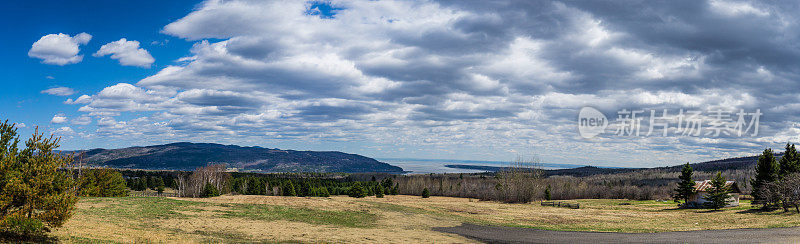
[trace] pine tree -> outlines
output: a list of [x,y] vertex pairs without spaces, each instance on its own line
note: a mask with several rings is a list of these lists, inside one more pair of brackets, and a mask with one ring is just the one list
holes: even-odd
[[320,193],[320,197],[329,197],[330,195],[329,190],[328,192],[327,187],[322,187],[319,192]]
[[391,190],[391,195],[398,195],[398,187],[396,184]]
[[547,185],[547,186],[544,193],[545,195],[545,200],[552,200],[550,189],[550,185]]
[[128,192],[125,181],[120,172],[112,169],[91,169],[83,172],[78,181],[79,183],[79,196],[98,197],[116,197],[127,196]]
[[158,177],[156,181],[156,189],[155,189],[160,196],[164,191],[165,189],[165,186],[163,178],[159,177]]
[[680,177],[679,175],[680,182],[678,182],[678,187],[674,190],[675,194],[673,196],[675,202],[679,202],[682,199],[684,203],[688,203],[695,190],[695,183],[692,178],[693,174],[693,170],[690,164],[688,162],[683,166]]
[[764,187],[773,182],[778,178],[779,170],[779,166],[775,159],[772,149],[768,148],[760,155],[755,169],[756,173],[755,179],[751,180],[752,191],[752,195],[755,200],[767,200],[766,194],[768,193]]
[[376,188],[375,191],[376,195],[375,193],[376,198],[383,198],[384,196],[383,186],[379,185],[374,188]]
[[785,149],[784,155],[780,159],[779,163],[780,173],[779,171],[780,178],[782,178],[793,173],[800,172],[800,156],[797,151],[795,145],[787,143]]
[[367,196],[367,193],[363,188],[359,182],[355,182],[350,188],[348,194],[351,197],[358,198],[362,198]]
[[290,180],[287,184],[286,188],[284,191],[284,196],[296,196],[296,192],[294,186]]
[[705,196],[705,199],[709,201],[710,207],[716,210],[726,206],[729,198],[730,189],[726,185],[726,180],[721,174],[721,172],[717,172],[719,173],[711,180],[711,184],[712,188],[708,191],[708,195]]
[[67,171],[59,171],[60,167],[67,167],[72,158],[53,151],[59,146],[60,138],[46,137],[38,132],[38,127],[34,133],[25,143],[25,148],[20,151],[18,147],[19,138],[13,124],[2,122],[0,126],[0,233],[6,233],[27,236],[41,234],[51,228],[56,228],[61,226],[72,216],[77,200],[75,189],[75,183]]
[[211,197],[215,197],[220,195],[220,193],[218,189],[213,185],[209,182],[205,184],[201,197],[205,197],[206,198]]
[[429,188],[424,188],[422,194],[422,198],[428,198],[430,197],[430,193],[428,189]]

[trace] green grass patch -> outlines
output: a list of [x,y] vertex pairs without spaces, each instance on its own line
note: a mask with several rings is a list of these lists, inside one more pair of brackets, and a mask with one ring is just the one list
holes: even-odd
[[279,220],[283,220],[308,223],[318,225],[331,225],[347,227],[357,227],[361,228],[374,226],[379,217],[375,214],[364,211],[339,211],[319,210],[307,208],[301,208],[255,204],[225,204],[229,209],[221,211],[224,217],[272,221]]
[[84,198],[81,200],[90,203],[102,203],[97,207],[90,207],[87,209],[80,209],[82,214],[116,218],[137,219],[156,219],[179,218],[185,218],[189,216],[177,211],[203,211],[194,207],[208,205],[205,203],[188,201],[184,201],[157,197],[119,197],[117,198]]

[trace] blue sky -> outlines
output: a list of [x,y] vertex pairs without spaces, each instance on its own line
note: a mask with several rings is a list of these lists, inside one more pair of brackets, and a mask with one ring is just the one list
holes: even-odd
[[[536,156],[545,162],[613,166],[659,166],[754,154],[766,147],[778,148],[800,139],[800,92],[798,4],[725,0],[652,2],[532,1],[341,1],[323,2],[238,0],[234,1],[30,1],[6,4],[2,10],[2,81],[0,117],[23,125],[22,134],[30,134],[34,126],[63,138],[63,149],[112,148],[183,141],[249,145],[305,150],[337,150],[381,158],[464,159],[502,161],[521,155]],[[761,111],[760,132],[754,136],[687,136],[670,133],[666,136],[621,136],[609,131],[589,140],[578,135],[576,117],[583,106],[593,106],[613,121],[620,110],[692,110]]]
[[[121,82],[135,82],[157,72],[159,68],[186,54],[192,43],[160,33],[160,28],[167,24],[172,20],[190,12],[199,1],[131,1],[127,2],[85,1],[78,3],[63,1],[18,1],[5,3],[1,11],[3,40],[0,50],[4,55],[0,62],[6,72],[0,79],[6,88],[0,91],[0,102],[7,105],[0,107],[0,117],[18,123],[24,123],[26,127],[20,129],[22,135],[27,135],[33,132],[33,127],[37,125],[47,132],[52,132],[61,127],[50,123],[55,114],[73,115],[76,111],[76,106],[63,103],[70,96],[57,96],[42,94],[43,90],[56,87],[70,87],[79,95],[98,91],[108,86]],[[28,52],[32,44],[44,35],[62,33],[74,35],[83,32],[90,33],[93,37],[88,44],[80,47],[80,54],[84,56],[82,62],[65,66],[43,64],[40,59],[29,58]],[[119,40],[121,38],[139,40],[152,55],[159,57],[150,69],[120,65],[107,57],[92,57],[92,53],[108,42]],[[83,141],[73,140],[64,140],[64,148],[85,148]],[[151,44],[154,40],[160,44]]]

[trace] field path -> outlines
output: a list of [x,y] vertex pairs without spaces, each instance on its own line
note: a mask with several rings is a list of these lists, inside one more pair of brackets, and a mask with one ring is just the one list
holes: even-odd
[[484,226],[465,223],[455,227],[442,227],[433,229],[442,232],[456,234],[472,239],[488,243],[590,243],[594,244],[607,243],[800,243],[800,227],[785,228],[753,229],[706,230],[698,231],[671,232],[649,233],[624,233],[556,231],[509,227],[502,227]]

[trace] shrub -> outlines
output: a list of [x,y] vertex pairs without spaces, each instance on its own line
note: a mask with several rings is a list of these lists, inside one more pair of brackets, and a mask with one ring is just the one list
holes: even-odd
[[430,193],[428,189],[429,188],[424,188],[422,192],[422,198],[428,198],[430,197]]
[[534,159],[526,161],[520,155],[515,162],[508,168],[498,172],[497,175],[498,182],[496,186],[497,194],[497,198],[503,202],[512,203],[526,203],[531,202],[537,193],[542,191],[537,190],[536,180],[541,178],[542,174],[542,170],[538,169],[538,161]]
[[[0,224],[0,228],[9,235],[15,235],[24,237],[27,236],[36,236],[44,234],[48,229],[40,220],[28,218],[20,214],[15,215],[5,218]],[[6,233],[0,233],[1,235]]]

